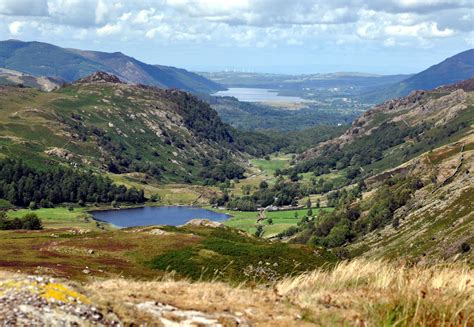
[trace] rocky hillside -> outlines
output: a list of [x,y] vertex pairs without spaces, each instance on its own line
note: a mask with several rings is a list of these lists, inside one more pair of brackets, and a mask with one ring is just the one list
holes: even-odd
[[333,213],[321,216],[316,222],[308,224],[294,240],[302,242],[310,242],[338,249],[342,257],[363,255],[396,258],[403,257],[413,261],[466,260],[472,264],[474,259],[471,248],[474,241],[474,180],[472,174],[474,162],[474,79],[427,92],[419,90],[404,98],[389,101],[370,110],[358,119],[344,135],[324,143],[299,157],[295,170],[299,172],[313,171],[317,174],[328,169],[334,174],[344,174],[352,181],[345,186],[327,195],[337,208]]
[[203,102],[185,92],[145,86],[136,86],[123,83],[115,76],[105,73],[96,73],[75,83],[49,93],[17,87],[1,87],[0,92],[0,108],[3,114],[0,120],[0,152],[5,156],[20,158],[36,165],[59,163],[111,173],[130,173],[143,174],[145,178],[153,178],[164,181],[222,180],[236,178],[242,173],[241,168],[228,160],[238,162],[241,152],[251,149],[249,144],[241,144],[230,127],[222,123],[216,112]]
[[421,185],[409,198],[404,204],[394,210],[392,222],[381,227],[374,232],[363,236],[348,248],[355,253],[363,253],[364,256],[397,258],[406,257],[416,261],[446,260],[451,261],[464,260],[474,265],[474,255],[471,248],[474,244],[474,177],[472,173],[474,166],[474,134],[471,133],[457,141],[438,148],[413,159],[396,168],[375,176],[367,180],[368,190],[359,206],[377,201],[377,196],[389,181],[400,180],[421,180]]
[[0,85],[13,85],[30,87],[42,90],[48,92],[59,88],[65,84],[65,81],[57,78],[48,77],[36,76],[31,75],[13,70],[2,68],[0,68]]
[[211,93],[223,89],[220,85],[201,76],[178,68],[163,66],[156,66],[144,63],[119,52],[113,53],[67,49],[41,42],[24,42],[16,40],[0,41],[0,67],[16,70],[36,76],[52,76],[71,82],[98,71],[104,71],[116,75],[126,82],[133,83],[138,83],[168,88],[176,88],[191,92]]
[[302,154],[298,159],[297,169],[301,171],[310,171],[316,167],[323,164],[328,155],[337,158],[326,162],[334,167],[338,164],[338,169],[354,166],[359,167],[364,167],[364,171],[380,172],[381,170],[394,167],[429,150],[458,139],[470,132],[474,117],[474,78],[461,83],[439,88],[431,91],[416,91],[406,97],[387,101],[365,112],[362,116],[355,120],[351,127],[341,136],[320,144],[316,147]]

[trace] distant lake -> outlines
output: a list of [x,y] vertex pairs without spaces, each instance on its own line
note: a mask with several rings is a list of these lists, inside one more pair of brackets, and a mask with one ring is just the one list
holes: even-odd
[[168,206],[163,207],[148,207],[125,209],[112,210],[96,211],[92,212],[93,217],[98,220],[110,223],[118,227],[129,227],[155,225],[170,225],[175,226],[182,225],[195,218],[202,218],[214,221],[220,222],[229,218],[231,216],[196,207]]
[[305,102],[308,100],[295,96],[282,96],[278,95],[276,91],[270,89],[252,88],[230,88],[226,91],[219,91],[211,95],[218,96],[229,96],[237,98],[239,101],[248,102]]

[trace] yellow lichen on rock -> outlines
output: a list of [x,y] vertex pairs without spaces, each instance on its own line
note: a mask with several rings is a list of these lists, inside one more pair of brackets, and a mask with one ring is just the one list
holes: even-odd
[[65,303],[72,302],[80,302],[86,304],[90,304],[90,300],[85,296],[73,290],[62,284],[56,283],[50,283],[43,286],[40,291],[40,296],[49,301],[51,300],[60,301]]

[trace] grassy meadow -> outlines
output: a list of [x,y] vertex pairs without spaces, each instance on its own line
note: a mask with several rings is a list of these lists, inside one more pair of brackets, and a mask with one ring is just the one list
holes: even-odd
[[[278,211],[267,211],[266,214],[267,220],[263,221],[263,232],[262,237],[267,238],[275,236],[279,233],[297,224],[303,217],[307,216],[308,209],[303,209]],[[258,212],[250,212],[226,210],[212,209],[212,210],[231,215],[232,217],[223,223],[227,226],[242,230],[252,234],[256,231]],[[321,211],[329,211],[334,210],[331,208],[312,208],[313,214],[316,218]],[[270,217],[272,220],[272,224],[267,223]]]

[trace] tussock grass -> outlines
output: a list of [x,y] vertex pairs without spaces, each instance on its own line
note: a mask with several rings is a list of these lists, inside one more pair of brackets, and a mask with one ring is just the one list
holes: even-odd
[[474,272],[472,268],[458,264],[419,267],[379,260],[356,259],[350,262],[343,262],[331,269],[321,269],[278,281],[265,288],[259,287],[235,286],[222,282],[194,282],[183,280],[175,281],[171,275],[161,280],[146,282],[118,279],[94,282],[86,286],[94,299],[109,306],[126,322],[146,322],[153,318],[138,310],[136,304],[151,300],[170,304],[181,309],[196,310],[211,314],[228,313],[241,315],[253,326],[443,326],[474,326]]
[[345,320],[356,320],[376,326],[472,326],[474,322],[474,272],[467,267],[459,265],[442,265],[426,267],[410,267],[400,264],[390,263],[380,260],[356,260],[340,263],[330,272],[318,270],[279,282],[276,286],[278,293],[311,312],[315,317],[320,309],[314,309],[322,306],[340,316]]

